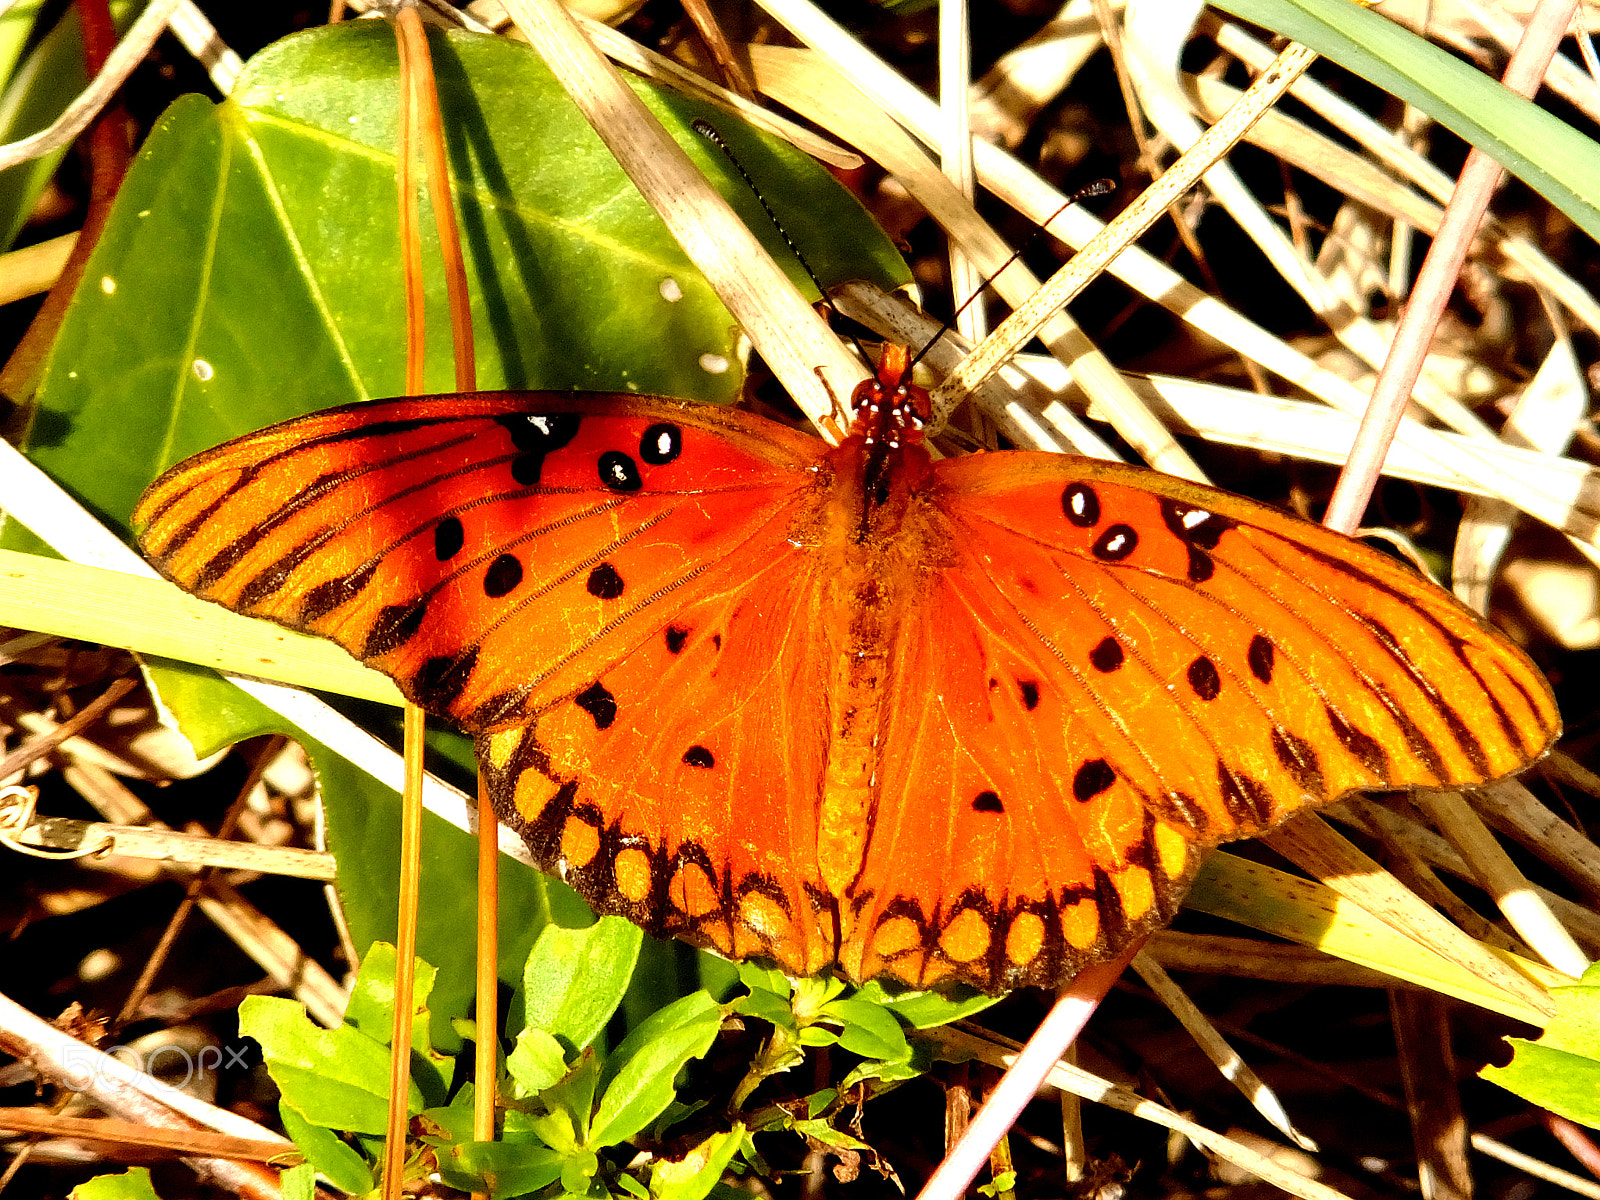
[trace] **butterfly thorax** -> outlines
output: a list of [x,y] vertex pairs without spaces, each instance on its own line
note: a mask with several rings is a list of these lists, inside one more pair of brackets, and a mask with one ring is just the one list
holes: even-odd
[[861,867],[876,800],[875,780],[884,699],[890,680],[891,654],[898,621],[928,568],[915,520],[932,478],[932,461],[921,439],[927,411],[927,392],[897,380],[901,370],[887,363],[881,377],[859,384],[852,398],[854,419],[848,438],[829,455],[836,485],[826,507],[824,526],[828,561],[824,619],[829,652],[829,738],[823,787],[819,862],[824,883],[835,897],[846,897]]

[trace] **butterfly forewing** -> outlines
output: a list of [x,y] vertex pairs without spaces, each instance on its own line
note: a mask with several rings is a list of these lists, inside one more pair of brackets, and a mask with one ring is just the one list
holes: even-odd
[[490,394],[426,398],[347,407],[276,426],[192,459],[153,484],[136,513],[146,551],[164,573],[190,590],[234,609],[333,638],[363,660],[396,678],[411,699],[472,729],[516,719],[582,689],[609,665],[669,625],[705,564],[735,554],[751,530],[745,517],[791,506],[817,484],[818,443],[775,426],[778,435],[754,438],[716,409],[625,397]]

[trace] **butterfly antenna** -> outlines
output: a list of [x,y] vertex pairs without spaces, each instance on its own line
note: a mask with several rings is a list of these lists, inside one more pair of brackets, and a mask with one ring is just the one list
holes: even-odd
[[1048,228],[1061,213],[1082,201],[1108,194],[1115,189],[1115,182],[1107,178],[1100,178],[1087,183],[1075,191],[997,268],[987,278],[950,316],[907,364],[906,371],[907,377],[915,366],[954,325],[962,313],[976,301],[987,287],[1028,249]]
[[[774,228],[782,238],[794,257],[816,288],[823,302],[836,312],[826,289],[765,198],[762,192],[718,130],[707,120],[696,118],[691,125],[692,129],[716,146],[741,177]],[[845,334],[866,362],[872,361],[861,344],[853,335]]]

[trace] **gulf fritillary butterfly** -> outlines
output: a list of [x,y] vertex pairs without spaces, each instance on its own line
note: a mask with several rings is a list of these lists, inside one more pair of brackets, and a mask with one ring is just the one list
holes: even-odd
[[569,879],[594,907],[737,958],[762,957],[799,976],[833,967],[855,982],[888,976],[915,987],[1054,985],[1171,918],[1207,846],[1260,832],[1305,807],[1356,789],[1468,786],[1518,771],[1546,750],[1559,726],[1550,688],[1521,652],[1447,594],[1377,551],[1261,504],[1141,469],[1046,453],[994,452],[934,462],[921,442],[927,394],[902,384],[902,351],[853,394],[853,429],[838,448],[746,413],[623,395],[476,393],[355,404],[279,424],[189,459],[153,483],[135,514],[150,559],[180,586],[227,607],[331,638],[396,681],[411,700],[471,731],[495,811],[524,836],[538,864]]

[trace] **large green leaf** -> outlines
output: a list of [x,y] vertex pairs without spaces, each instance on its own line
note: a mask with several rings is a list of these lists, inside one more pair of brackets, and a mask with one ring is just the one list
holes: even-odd
[[[215,106],[195,95],[181,99],[163,116],[140,154],[57,340],[28,440],[29,455],[111,520],[120,524],[154,474],[193,452],[289,415],[403,390],[404,333],[395,190],[395,46],[387,25],[362,21],[288,37],[254,58],[230,100]],[[739,386],[735,323],[532,51],[516,43],[466,33],[432,38],[473,304],[479,386],[641,391],[714,401],[731,399]],[[716,111],[640,87],[645,99],[779,255],[794,263],[781,237],[721,152],[688,127],[697,116],[712,120],[827,282],[866,275],[891,285],[905,278],[904,264],[855,200],[810,159]],[[451,389],[449,323],[431,216],[424,213],[429,390]]]

